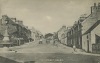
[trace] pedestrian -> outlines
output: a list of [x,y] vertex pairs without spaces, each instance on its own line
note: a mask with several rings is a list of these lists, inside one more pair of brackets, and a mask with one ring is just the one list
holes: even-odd
[[15,52],[16,53],[17,53],[16,49]]
[[77,46],[73,45],[73,49],[76,53],[76,47]]
[[54,40],[53,45],[55,45],[55,41]]
[[42,39],[40,39],[39,42],[39,44],[42,44]]

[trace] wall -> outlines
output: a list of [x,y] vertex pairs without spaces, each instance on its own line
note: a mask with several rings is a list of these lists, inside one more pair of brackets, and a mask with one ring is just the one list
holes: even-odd
[[95,34],[99,36],[100,36],[100,23],[96,28],[91,31],[91,43],[93,44],[97,43],[95,41]]
[[81,50],[82,46],[82,29],[80,28],[82,28],[80,20],[77,21],[79,22],[74,23],[74,26],[73,24],[72,29],[71,27],[67,33],[67,45],[72,47],[74,45],[77,47],[75,48],[80,48]]
[[91,47],[92,45],[92,44],[96,44],[96,40],[95,42],[96,39],[95,34],[99,36],[100,36],[100,23],[96,28],[91,31]]
[[98,20],[100,20],[100,10],[99,12],[98,10],[97,15]]
[[[91,52],[91,46],[92,48],[91,43],[91,33],[88,33],[82,36],[82,49],[87,52]],[[88,42],[89,42],[89,43],[88,44]]]
[[[90,29],[99,19],[100,21],[100,10],[99,7],[100,7],[99,3],[97,7],[95,3],[94,6],[91,7],[91,13],[82,23],[82,49],[85,49],[83,50],[88,51],[87,48],[88,50],[88,47],[89,47],[89,50],[91,52],[92,52],[92,44],[96,43],[95,42],[95,34],[99,34],[98,33],[100,30],[99,29],[100,27],[98,26],[93,30],[92,31],[88,29]],[[89,46],[88,46],[87,47],[88,44],[87,45],[87,40],[88,40],[89,40]],[[86,33],[87,30],[89,30],[91,32]],[[88,35],[88,39],[87,38],[87,34]],[[85,32],[86,34],[84,34]]]
[[65,45],[69,45],[67,43],[67,37],[65,37]]
[[64,41],[65,39],[66,27],[67,26],[61,26],[63,27],[59,29],[58,32],[58,38],[61,42],[63,44],[66,42]]
[[85,51],[87,51],[87,37],[86,39],[87,34],[85,35],[83,35],[82,38],[83,39],[85,40],[82,40],[82,49]]

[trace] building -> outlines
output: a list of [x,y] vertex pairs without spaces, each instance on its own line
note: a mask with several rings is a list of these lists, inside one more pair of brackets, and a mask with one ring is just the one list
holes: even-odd
[[[82,49],[86,51],[87,52],[93,52],[94,51],[96,46],[100,47],[100,45],[96,45],[100,43],[99,40],[100,40],[99,35],[100,37],[100,32],[98,31],[100,31],[99,27],[100,27],[99,23],[100,21],[100,4],[99,2],[97,6],[95,2],[94,4],[95,5],[91,7],[91,13],[82,23]],[[98,51],[97,49],[96,51]],[[99,49],[100,49],[100,48],[99,47]]]
[[58,40],[58,33],[56,32],[53,33],[53,38],[54,40]]
[[66,44],[65,38],[66,34],[66,26],[62,26],[57,32],[59,41],[61,42],[59,43]]
[[43,39],[43,34],[39,31],[37,30],[33,27],[32,26],[31,33],[31,38],[32,38],[34,42],[39,41],[41,39]]
[[50,33],[46,33],[48,34],[45,34],[46,43],[49,44],[53,44],[54,42],[54,34]]
[[67,46],[72,46],[73,44],[71,40],[72,40],[71,31],[72,26],[68,27],[67,26],[67,31],[68,29],[67,34]]
[[75,48],[80,48],[87,52],[89,52],[100,53],[100,43],[99,45],[100,41],[100,31],[99,33],[100,29],[99,30],[100,26],[100,4],[99,2],[97,6],[95,2],[94,4],[95,5],[91,7],[91,14],[88,16],[85,15],[87,14],[84,14],[80,17],[78,21],[75,22],[73,26],[68,28],[67,37],[67,45],[72,47],[74,45],[77,47]]
[[75,21],[74,25],[70,27],[66,28],[68,29],[67,34],[67,45],[72,47],[74,45],[77,47],[75,48],[80,48],[81,50],[82,46],[82,23],[86,18],[85,14],[84,16],[83,14],[79,19],[78,21]]
[[2,18],[0,20],[0,45],[4,45],[3,44],[4,35],[7,28],[7,32],[9,36],[9,40],[11,40],[8,42],[12,42],[12,46],[15,45],[19,45],[23,44],[27,42],[29,42],[30,37],[31,33],[31,31],[23,25],[23,21],[18,20],[15,18],[11,18],[6,15],[2,15]]
[[34,40],[32,41],[36,41],[36,29],[35,31],[34,27],[32,27],[31,32],[31,38]]
[[64,42],[65,40],[64,45],[67,45],[67,35],[68,29],[66,29],[64,33],[65,37],[64,35]]

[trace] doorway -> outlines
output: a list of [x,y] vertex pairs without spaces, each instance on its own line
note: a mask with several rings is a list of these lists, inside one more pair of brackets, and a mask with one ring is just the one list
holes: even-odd
[[89,54],[89,40],[87,40],[87,51]]

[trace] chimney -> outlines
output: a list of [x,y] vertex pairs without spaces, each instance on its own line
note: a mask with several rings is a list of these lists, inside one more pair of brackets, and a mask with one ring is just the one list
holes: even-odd
[[62,28],[66,28],[65,24],[64,26],[63,24]]
[[22,27],[23,25],[23,21],[19,21],[19,23]]
[[8,23],[8,16],[6,15],[2,15],[2,24],[4,24]]
[[79,19],[79,22],[83,22],[87,17],[87,14],[82,14]]
[[2,19],[5,21],[6,21],[8,17],[6,16],[8,15],[2,15]]
[[20,22],[17,20],[14,22],[17,24]]
[[100,3],[98,3],[98,11],[100,11]]
[[67,30],[71,29],[71,26],[70,26],[66,28],[68,29]]
[[11,18],[12,21],[16,22],[16,18]]
[[28,26],[25,26],[26,29],[28,29]]
[[94,7],[96,7],[96,3],[94,3]]
[[97,11],[97,7],[95,2],[93,7],[92,5],[91,8],[91,14],[96,12]]
[[100,7],[100,3],[98,3],[98,7]]
[[15,22],[20,25],[23,26],[23,21],[17,20]]

